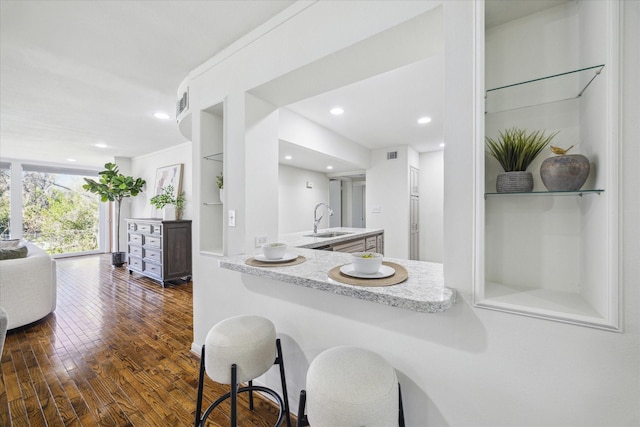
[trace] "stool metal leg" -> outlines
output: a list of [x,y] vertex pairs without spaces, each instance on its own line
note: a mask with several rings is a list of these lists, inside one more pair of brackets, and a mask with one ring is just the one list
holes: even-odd
[[297,417],[297,427],[308,427],[309,423],[306,414],[305,416],[306,398],[306,390],[301,390],[300,395],[298,410]]
[[287,427],[292,427],[290,413],[289,403],[286,382],[283,357],[281,343],[280,339],[276,339],[277,357],[275,362],[279,365],[281,381],[283,394],[284,408],[285,416],[287,423]]
[[237,427],[237,394],[238,390],[237,377],[237,365],[232,363],[231,372],[231,427]]
[[402,395],[400,383],[398,383],[399,401],[399,427],[405,427],[404,412],[403,408]]
[[205,366],[205,347],[203,344],[201,352],[200,367],[198,386],[197,397],[195,418],[195,422],[194,426],[199,427],[200,423],[200,416],[202,408],[202,399],[204,382]]
[[224,395],[220,397],[208,407],[201,417],[205,370],[205,345],[202,346],[195,417],[195,427],[202,427],[210,414],[216,407],[226,399],[230,399],[231,419],[231,427],[237,427],[237,395],[241,392],[249,392],[250,409],[253,409],[253,392],[254,390],[269,394],[273,397],[278,404],[279,408],[278,419],[275,425],[279,427],[286,416],[287,422],[287,426],[291,427],[291,419],[289,409],[281,346],[279,339],[276,341],[277,351],[277,357],[274,364],[279,364],[284,398],[284,401],[275,391],[265,387],[259,386],[254,386],[252,380],[248,380],[248,387],[239,387],[237,380],[237,365],[232,363],[231,370],[231,378],[230,391]]

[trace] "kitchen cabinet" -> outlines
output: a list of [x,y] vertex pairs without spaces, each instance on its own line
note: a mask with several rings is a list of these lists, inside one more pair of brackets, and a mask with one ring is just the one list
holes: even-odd
[[331,245],[333,251],[350,253],[367,251],[370,252],[375,252],[383,254],[384,250],[383,243],[383,233],[375,235],[357,238],[337,243]]
[[192,251],[191,220],[164,221],[159,219],[132,218],[127,220],[128,252],[128,267],[129,273],[136,272],[161,282],[163,286],[169,281],[183,278],[189,280],[192,273]]

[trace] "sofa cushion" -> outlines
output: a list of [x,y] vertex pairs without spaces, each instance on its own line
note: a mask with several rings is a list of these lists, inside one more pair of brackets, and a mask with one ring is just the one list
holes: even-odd
[[27,258],[28,250],[27,246],[19,246],[14,248],[0,248],[0,260],[5,260],[21,258]]
[[0,249],[10,249],[17,248],[21,240],[17,239],[13,239],[11,240],[0,240]]

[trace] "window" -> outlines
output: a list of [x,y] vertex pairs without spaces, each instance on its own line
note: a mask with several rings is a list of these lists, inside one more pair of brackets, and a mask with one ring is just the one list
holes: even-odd
[[0,239],[10,239],[10,225],[11,193],[11,163],[0,162]]
[[23,164],[22,183],[22,238],[36,244],[51,254],[71,254],[91,252],[99,249],[100,211],[98,198],[83,189],[84,177],[96,178],[98,173],[91,171],[68,169]]

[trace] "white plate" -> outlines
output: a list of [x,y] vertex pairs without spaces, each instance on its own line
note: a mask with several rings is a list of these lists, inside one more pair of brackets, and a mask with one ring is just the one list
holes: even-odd
[[261,254],[254,256],[254,259],[261,262],[270,263],[279,263],[291,261],[296,259],[298,255],[296,254],[289,253],[285,253],[282,258],[278,259],[268,259],[262,254]]
[[368,274],[356,272],[354,268],[353,264],[347,264],[340,267],[340,271],[344,274],[353,277],[360,278],[373,279],[377,279],[384,278],[392,276],[395,272],[395,268],[385,265],[381,265],[380,269],[376,273]]

